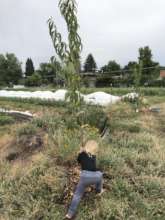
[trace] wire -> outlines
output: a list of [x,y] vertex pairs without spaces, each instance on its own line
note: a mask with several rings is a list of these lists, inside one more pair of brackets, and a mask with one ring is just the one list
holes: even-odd
[[[114,71],[106,72],[99,73],[101,72],[97,73],[92,73],[91,71],[90,75],[93,76],[93,75],[97,76],[101,76],[101,74],[105,74],[106,76],[106,74],[117,73],[132,72],[133,72],[133,69],[127,69],[129,70],[125,69],[121,69],[123,70]],[[142,70],[155,69],[159,67],[157,66],[150,66],[152,67],[148,67],[142,68]],[[56,78],[56,75],[49,75],[47,76],[42,76],[42,78],[52,78],[52,77]],[[90,74],[88,73],[79,73],[83,76],[84,74],[84,76]]]
[[[115,71],[105,72],[102,73],[113,73],[126,72],[131,72],[134,70],[132,69],[123,69],[121,70]],[[151,69],[158,68],[158,66],[157,66],[153,66],[151,67],[147,67],[141,69],[143,70]]]

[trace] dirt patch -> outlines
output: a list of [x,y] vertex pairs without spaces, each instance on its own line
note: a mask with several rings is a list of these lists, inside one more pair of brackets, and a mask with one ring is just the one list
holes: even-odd
[[13,161],[20,159],[23,160],[28,158],[28,157],[33,155],[34,153],[39,152],[43,149],[46,140],[45,135],[43,132],[41,132],[34,135],[24,135],[19,138],[13,142],[12,142],[8,148],[8,153],[5,158],[6,158],[6,160],[10,162]]
[[10,146],[12,146],[14,142],[14,140],[12,136],[8,134],[6,134],[4,135],[2,136],[4,137],[0,137],[0,159],[3,159],[9,150]]

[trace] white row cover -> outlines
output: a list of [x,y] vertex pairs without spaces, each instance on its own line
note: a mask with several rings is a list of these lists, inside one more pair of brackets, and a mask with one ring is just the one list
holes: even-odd
[[[21,98],[26,99],[31,98],[35,98],[39,99],[48,100],[63,101],[65,100],[65,96],[67,92],[67,90],[61,89],[55,92],[47,91],[38,91],[34,92],[22,91],[14,91],[0,90],[0,97],[4,97]],[[88,104],[92,104],[96,105],[107,106],[113,104],[114,104],[124,98],[128,98],[133,99],[139,96],[138,95],[137,93],[130,93],[124,96],[116,96],[103,92],[96,92],[86,95],[80,94],[84,99],[84,101]]]

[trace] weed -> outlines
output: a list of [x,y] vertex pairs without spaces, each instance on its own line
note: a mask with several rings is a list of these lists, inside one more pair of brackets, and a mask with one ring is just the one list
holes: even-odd
[[37,132],[37,127],[34,125],[30,123],[28,124],[27,124],[24,126],[20,127],[17,131],[18,138],[19,137],[20,137],[24,135],[35,135]]

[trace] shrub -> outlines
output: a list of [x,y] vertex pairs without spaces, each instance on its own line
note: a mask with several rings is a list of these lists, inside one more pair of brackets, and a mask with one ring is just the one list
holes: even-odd
[[78,124],[82,126],[83,125],[87,124],[92,127],[94,127],[98,129],[101,134],[102,132],[106,126],[109,126],[108,121],[107,115],[106,114],[101,107],[97,106],[90,106],[85,105],[82,109],[82,110],[77,116],[77,118]]
[[30,123],[28,124],[27,124],[24,126],[18,129],[17,132],[18,137],[25,135],[35,135],[37,132],[37,127],[31,123]]
[[47,131],[48,132],[52,132],[60,127],[63,123],[61,116],[57,115],[46,115],[41,118],[34,118],[32,121],[33,126],[36,127],[41,128]]
[[101,107],[93,106],[88,106],[86,105],[81,108],[81,110],[76,114],[72,114],[68,109],[61,115],[50,115],[45,116],[41,119],[35,119],[34,118],[33,123],[40,127],[49,128],[49,130],[53,129],[57,129],[57,127],[63,126],[67,128],[68,129],[74,130],[75,129],[81,129],[81,125],[83,127],[84,125],[89,127],[98,129],[98,130],[101,134],[102,132],[106,126],[109,126],[108,121],[106,114]]
[[41,86],[42,82],[42,77],[39,75],[41,74],[35,73],[31,76],[28,76],[26,80],[25,81],[25,86]]
[[48,136],[49,142],[49,147],[50,145],[49,153],[50,157],[58,158],[57,159],[60,164],[70,163],[68,164],[74,164],[78,153],[83,143],[84,145],[84,141],[86,141],[90,139],[95,139],[95,140],[99,139],[99,135],[97,129],[91,127],[87,127],[83,129],[83,131],[80,129],[69,129],[66,127],[62,125],[55,129],[54,130],[52,129],[49,133],[49,138]]

